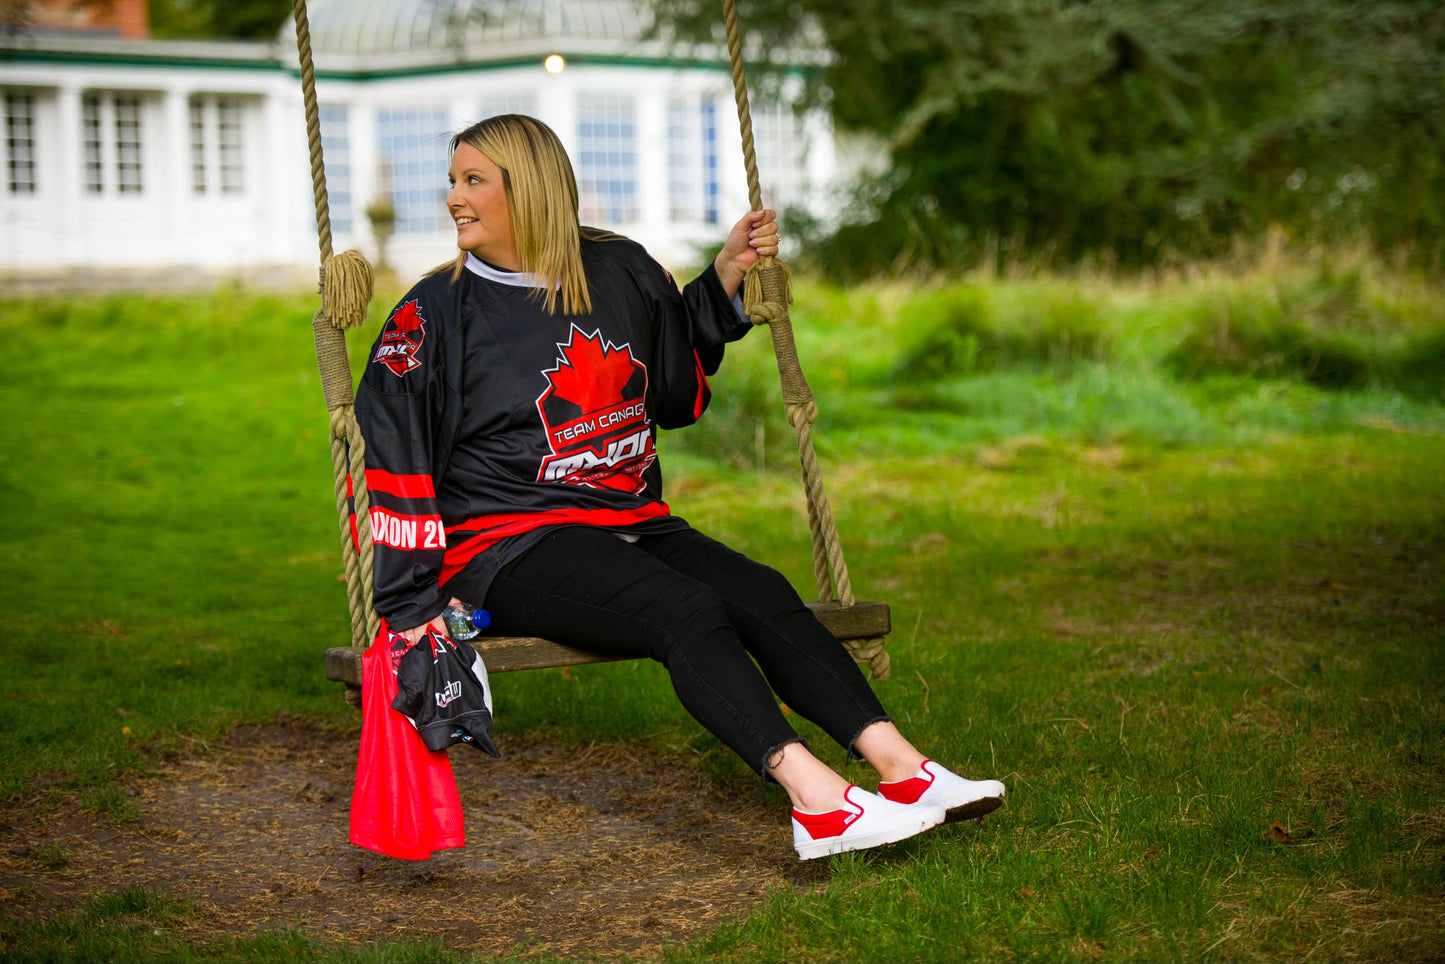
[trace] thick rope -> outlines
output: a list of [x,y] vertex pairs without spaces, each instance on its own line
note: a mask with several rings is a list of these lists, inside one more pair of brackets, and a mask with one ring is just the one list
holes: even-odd
[[886,679],[890,671],[890,656],[885,647],[886,637],[880,636],[847,641],[847,649],[855,660],[868,665],[874,679]]
[[[834,593],[844,607],[855,603],[847,568],[812,441],[811,428],[817,417],[816,403],[799,363],[787,306],[792,302],[787,266],[774,256],[761,256],[744,279],[744,310],[756,324],[768,324],[782,385],[782,395],[787,418],[795,429],[809,513],[809,526],[814,548],[814,567],[821,602],[833,601]],[[724,16],[751,209],[763,209],[735,0],[723,0]],[[855,660],[868,663],[874,679],[886,678],[889,667],[882,637],[844,642]]]
[[[349,597],[362,596],[363,576],[361,558],[354,544],[351,526],[351,510],[353,497],[346,470],[335,475],[335,495],[339,521],[346,583]],[[354,412],[349,405],[330,410],[330,441],[334,465],[350,466],[349,447],[350,424],[354,424]],[[375,634],[367,634],[366,613],[360,608],[352,607],[351,614],[353,640],[373,638]],[[364,510],[365,497],[355,499],[356,512],[359,517]],[[369,527],[364,541],[369,541]]]
[[[357,558],[365,619],[365,634],[363,639],[367,641],[374,639],[379,628],[380,617],[371,605],[373,581],[373,551],[368,490],[365,481],[365,443],[352,405],[347,405],[337,411],[343,412],[349,459],[349,477],[354,480],[359,479],[360,483],[355,485],[352,501],[356,520],[356,537],[359,545],[348,540],[346,545],[356,550],[354,554]],[[368,521],[364,526],[359,521],[364,519]]]
[[[294,0],[293,5],[321,261],[320,288],[323,303],[313,318],[313,331],[324,396],[328,411],[336,498],[342,537],[342,551],[351,614],[353,646],[367,646],[380,623],[372,605],[372,537],[364,465],[364,445],[353,409],[354,387],[347,355],[344,329],[364,322],[373,288],[372,270],[360,253],[351,250],[333,258],[331,230],[313,62],[305,0]],[[353,505],[357,538],[352,536]]]
[[315,203],[321,261],[325,263],[332,256],[332,241],[319,122],[319,112],[315,90],[314,68],[305,0],[293,0],[293,12],[297,36],[298,55]]
[[340,331],[359,326],[365,322],[374,287],[372,266],[358,250],[349,250],[324,261],[322,283],[323,302],[329,314],[331,324]]

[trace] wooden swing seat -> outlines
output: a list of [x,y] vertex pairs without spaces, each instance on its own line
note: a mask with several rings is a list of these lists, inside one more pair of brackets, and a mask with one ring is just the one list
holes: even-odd
[[[494,673],[613,661],[620,658],[590,652],[541,638],[487,636],[473,644],[482,656],[489,674]],[[846,607],[837,602],[807,602],[809,607],[829,631],[840,640],[887,636],[891,628],[890,607],[884,603],[859,600]],[[362,680],[362,647],[348,646],[326,649],[324,656],[324,671],[326,679],[347,684],[347,701],[358,705]]]

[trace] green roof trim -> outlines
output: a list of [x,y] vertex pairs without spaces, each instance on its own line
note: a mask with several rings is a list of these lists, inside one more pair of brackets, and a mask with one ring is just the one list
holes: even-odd
[[190,56],[150,56],[134,54],[105,54],[59,51],[38,51],[13,48],[0,48],[0,66],[8,62],[71,64],[90,64],[111,66],[158,67],[173,67],[207,69],[237,69],[295,73],[273,57],[262,59],[216,58],[201,58]]
[[[87,52],[25,50],[0,47],[0,63],[18,63],[182,68],[187,69],[226,69],[280,72],[299,78],[299,69],[271,56],[253,59],[150,55],[131,53],[110,54]],[[348,81],[386,80],[454,73],[511,69],[536,65],[539,70],[544,56],[529,55],[484,62],[450,62],[392,68],[371,68],[348,70],[316,69],[316,77],[321,80]],[[731,71],[728,62],[722,59],[711,60],[676,57],[651,57],[630,55],[569,54],[564,46],[547,51],[562,55],[571,66],[635,67],[676,70],[688,69]],[[783,68],[790,75],[805,75],[817,70],[815,66],[794,66]]]
[[[730,67],[726,60],[700,60],[619,55],[569,54],[564,47],[548,50],[546,54],[521,56],[486,62],[455,62],[389,69],[332,70],[321,68],[316,70],[317,79],[354,81],[396,79],[450,73],[497,70],[533,66],[540,68],[545,57],[557,53],[565,59],[569,67],[586,66],[640,67],[666,69],[704,69],[730,71]],[[290,67],[291,73],[299,76],[299,70]]]

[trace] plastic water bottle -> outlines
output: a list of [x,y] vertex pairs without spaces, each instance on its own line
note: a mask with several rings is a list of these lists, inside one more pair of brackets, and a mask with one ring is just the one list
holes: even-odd
[[448,633],[453,640],[466,641],[475,638],[491,625],[491,615],[485,610],[472,607],[464,603],[447,607],[442,614]]

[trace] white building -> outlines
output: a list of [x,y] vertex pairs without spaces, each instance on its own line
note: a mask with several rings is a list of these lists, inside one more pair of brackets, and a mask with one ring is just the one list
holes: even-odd
[[[731,79],[723,49],[689,49],[645,38],[649,22],[643,0],[311,0],[310,21],[335,250],[358,246],[375,260],[377,248],[365,210],[375,199],[390,198],[397,218],[386,261],[405,277],[449,259],[455,237],[443,206],[448,138],[481,117],[512,111],[534,114],[554,127],[572,156],[581,191],[583,221],[634,236],[670,266],[687,267],[748,205]],[[294,29],[288,24],[274,43],[210,43],[140,40],[40,30],[0,39],[0,78],[5,126],[0,166],[0,283],[13,290],[38,277],[152,276],[156,273],[314,276],[318,249]],[[817,208],[835,173],[833,137],[826,115],[804,116],[754,95],[754,131],[766,202]]]

